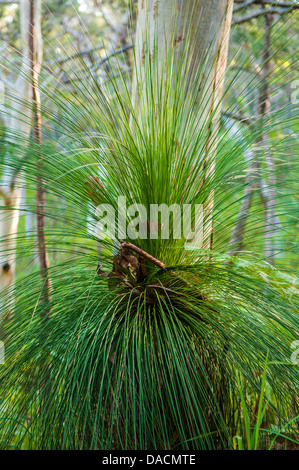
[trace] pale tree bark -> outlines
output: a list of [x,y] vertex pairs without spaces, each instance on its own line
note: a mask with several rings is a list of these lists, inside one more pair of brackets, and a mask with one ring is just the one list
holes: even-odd
[[[204,0],[171,0],[139,0],[135,45],[136,69],[141,76],[138,80],[139,88],[144,74],[144,62],[146,53],[157,54],[158,60],[157,66],[159,77],[162,81],[163,66],[169,57],[169,52],[178,58],[185,45],[187,40],[191,55],[190,69],[186,71],[191,81],[202,81],[204,99],[198,105],[198,118],[197,127],[199,133],[203,123],[208,123],[207,130],[208,136],[206,142],[203,165],[205,178],[212,178],[214,170],[220,108],[219,104],[222,98],[224,77],[226,65],[233,4],[233,0],[212,0],[208,2]],[[204,206],[204,222],[203,249],[212,249],[212,226],[214,198],[211,190]],[[146,91],[138,89],[136,76],[133,85],[133,96],[135,100],[135,106],[138,106],[138,96]],[[197,181],[198,189],[205,182],[201,175]],[[202,64],[208,58],[210,67],[203,68]]]
[[[32,62],[30,44],[32,41],[31,2],[34,2],[34,15],[36,50],[36,65],[35,74],[39,75],[42,55],[41,24],[41,0],[20,0],[20,17],[21,35],[23,42],[22,65],[15,84],[11,86],[9,91],[12,96],[10,106],[5,109],[6,119],[6,131],[9,136],[10,142],[20,146],[20,138],[22,138],[22,142],[27,142],[30,136],[32,121],[32,85],[31,66]],[[11,172],[9,162],[10,155],[7,153],[3,170],[0,190],[1,194],[1,200],[0,204],[3,208],[0,213],[0,302],[7,304],[8,309],[11,308],[12,294],[10,293],[9,297],[1,291],[14,284],[15,276],[16,252],[16,235],[18,226],[20,210],[22,187],[22,173]],[[17,155],[21,158],[24,153],[24,149]]]

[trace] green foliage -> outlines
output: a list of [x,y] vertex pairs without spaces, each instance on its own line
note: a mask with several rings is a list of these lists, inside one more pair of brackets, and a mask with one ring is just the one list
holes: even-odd
[[[10,130],[6,130],[6,147],[1,159],[13,171],[23,171],[27,191],[34,191],[37,175],[42,171],[46,195],[47,239],[51,263],[52,296],[49,304],[42,301],[40,273],[35,267],[28,269],[38,251],[34,237],[18,232],[18,280],[14,288],[15,297],[14,316],[3,327],[7,361],[1,368],[1,403],[0,438],[1,448],[44,449],[200,449],[231,448],[243,413],[248,448],[256,448],[267,405],[285,425],[298,414],[298,369],[291,361],[291,344],[298,336],[298,291],[287,291],[294,281],[285,274],[277,275],[267,264],[263,252],[263,209],[259,201],[254,203],[247,222],[246,252],[232,258],[227,255],[229,238],[238,214],[248,171],[244,151],[254,148],[263,135],[272,131],[271,148],[279,151],[281,143],[277,133],[281,125],[294,126],[294,117],[287,105],[253,127],[247,127],[232,139],[222,121],[214,171],[207,164],[210,130],[214,116],[209,116],[198,125],[198,115],[205,100],[202,81],[191,83],[185,71],[189,64],[191,43],[190,38],[175,68],[172,54],[164,65],[165,81],[160,83],[156,59],[146,55],[144,77],[136,69],[137,87],[143,92],[137,106],[131,94],[129,77],[121,72],[118,60],[115,74],[107,70],[106,80],[101,83],[81,57],[80,62],[86,80],[79,80],[80,71],[70,68],[70,86],[67,90],[52,78],[41,80],[43,125],[43,142],[41,147],[30,141],[26,149],[21,134],[17,143],[12,144]],[[184,250],[185,239],[127,239],[156,258],[165,261],[166,271],[148,262],[145,275],[140,281],[132,272],[122,275],[117,284],[111,284],[111,277],[97,274],[98,263],[107,274],[113,270],[118,244],[108,239],[99,242],[92,228],[96,226],[95,208],[99,203],[109,203],[116,208],[118,195],[126,196],[128,203],[141,203],[148,209],[151,204],[205,204],[213,190],[215,195],[214,215],[214,249],[210,251],[200,249]],[[289,219],[299,210],[286,189],[292,175],[281,176],[285,181],[276,203],[285,220],[283,230],[288,230]],[[261,392],[253,434],[242,383],[247,383],[254,394]],[[229,78],[226,97],[239,74]],[[262,164],[266,159],[266,147],[258,150]],[[200,71],[204,75],[211,65],[207,59]],[[42,155],[42,170],[36,166],[36,155]],[[27,211],[36,212],[33,202],[29,201]],[[99,176],[105,187],[99,187],[95,182]],[[16,145],[19,151],[18,158],[12,150]],[[266,391],[266,373],[270,392]]]
[[[267,448],[270,450],[273,448],[274,444],[278,437],[285,438],[286,441],[292,442],[298,444],[298,442],[283,433],[285,429],[299,419],[298,415],[290,421],[282,430],[276,426],[270,426],[270,429],[263,429],[261,426],[266,415],[269,402],[269,398],[265,404],[264,396],[267,386],[266,380],[268,363],[268,355],[261,379],[261,389],[258,398],[258,406],[256,418],[256,423],[253,427],[251,424],[250,412],[248,410],[247,401],[244,395],[242,382],[237,375],[237,379],[242,406],[245,435],[245,441],[246,445],[243,444],[243,437],[239,435],[234,436],[233,440],[234,444],[234,449],[243,450],[245,448],[248,450],[258,450],[261,448]],[[270,444],[265,444],[265,436],[270,438]]]

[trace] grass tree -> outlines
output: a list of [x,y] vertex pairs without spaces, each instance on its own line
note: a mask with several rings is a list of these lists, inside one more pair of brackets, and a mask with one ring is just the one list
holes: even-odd
[[[197,120],[193,125],[198,132],[204,125],[207,129],[204,153],[205,158],[196,162],[196,167],[202,166],[202,170],[205,174],[205,178],[199,178],[192,183],[198,187],[213,173],[214,167],[220,108],[227,58],[228,46],[233,4],[232,0],[211,1],[208,5],[205,1],[178,1],[172,2],[151,0],[147,1],[140,0],[138,4],[138,17],[135,42],[136,71],[141,90],[137,90],[137,99],[148,101],[146,89],[149,85],[145,76],[146,58],[156,63],[157,71],[157,76],[163,87],[163,81],[167,79],[167,62],[174,59],[174,75],[177,68],[184,67],[179,73],[185,73],[188,77],[188,88],[183,92],[192,95]],[[204,235],[203,246],[209,250],[212,246],[213,191],[210,192],[204,205]],[[186,43],[189,49],[188,56],[182,61],[179,56],[186,54]],[[135,113],[138,106],[138,100],[135,106]],[[179,140],[176,145],[181,145]],[[153,103],[147,103],[150,107]],[[144,80],[139,79],[144,76]]]
[[[232,2],[198,2],[197,8],[189,2],[172,2],[178,9],[168,11],[166,2],[140,2],[134,57],[133,86],[120,58],[99,78],[82,58],[78,69],[69,69],[69,88],[53,77],[41,81],[43,140],[31,142],[26,159],[10,158],[10,171],[22,168],[28,189],[35,188],[37,175],[36,154],[42,157],[51,268],[46,268],[52,280],[51,315],[44,321],[49,305],[42,300],[43,286],[38,272],[25,272],[15,287],[17,294],[14,319],[5,324],[6,346],[6,364],[1,369],[1,407],[0,440],[2,448],[69,449],[198,449],[232,448],[244,411],[244,396],[264,392],[269,410],[276,413],[278,426],[298,414],[297,392],[298,370],[290,361],[291,347],[298,330],[297,300],[289,297],[272,280],[261,275],[256,261],[237,259],[228,267],[226,253],[248,173],[243,155],[276,122],[257,124],[237,146],[221,126],[220,115],[221,98],[224,87],[223,83]],[[204,208],[207,214],[202,237],[188,240],[188,231],[178,234],[174,212],[179,207],[179,221],[185,206]],[[19,264],[25,266],[34,248],[34,241],[21,240]],[[163,205],[169,209],[169,224],[159,218],[151,219],[151,207]],[[190,225],[197,227],[197,217],[193,210]],[[210,240],[212,214],[214,239],[212,251]],[[261,429],[261,414],[259,410],[257,430]],[[253,226],[256,222],[256,212],[251,220]],[[256,432],[253,439],[257,447]]]

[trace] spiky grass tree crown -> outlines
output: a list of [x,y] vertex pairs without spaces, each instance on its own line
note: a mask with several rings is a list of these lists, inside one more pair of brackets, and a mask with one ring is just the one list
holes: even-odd
[[[129,77],[122,73],[120,59],[113,74],[109,71],[103,84],[80,58],[80,69],[70,70],[70,88],[62,87],[61,83],[41,80],[43,144],[31,141],[25,146],[21,135],[15,135],[13,145],[7,128],[3,154],[10,170],[24,175],[27,193],[33,195],[38,172],[42,171],[46,196],[47,239],[51,265],[49,272],[52,286],[51,299],[45,303],[39,274],[33,262],[37,249],[34,233],[18,233],[18,262],[20,273],[13,289],[15,301],[13,316],[3,327],[7,361],[1,368],[1,410],[0,433],[2,448],[65,449],[196,449],[230,448],[241,412],[241,403],[236,373],[240,374],[249,390],[260,390],[261,371],[269,355],[267,379],[271,392],[271,405],[282,420],[286,417],[278,408],[277,402],[293,414],[297,411],[298,370],[290,361],[291,345],[298,335],[298,312],[296,301],[277,288],[269,270],[258,269],[250,256],[233,260],[226,256],[231,230],[235,223],[248,173],[244,152],[256,147],[262,136],[285,122],[292,126],[292,112],[280,109],[255,126],[246,127],[232,143],[227,129],[217,116],[217,105],[211,114],[202,111],[211,98],[207,93],[218,93],[207,82],[212,66],[208,50],[198,70],[194,70],[192,38],[186,27],[186,39],[179,56],[169,51],[163,63],[145,46],[142,67],[136,58],[132,93]],[[119,195],[127,198],[127,204],[142,204],[149,212],[150,204],[204,204],[214,193],[213,222],[213,251],[192,245],[187,251],[184,237],[163,239],[124,238],[128,245],[121,245],[121,240],[97,239],[97,206],[107,204],[117,209]],[[256,201],[247,222],[248,233],[253,237],[262,227],[261,206]],[[258,148],[259,172],[251,175],[250,184],[264,176],[267,148]],[[218,142],[216,159],[206,159],[212,145],[210,127],[221,129],[212,135]],[[277,204],[280,210],[292,216],[292,206],[282,192]],[[261,264],[262,244],[260,238],[253,248]],[[42,156],[42,168],[36,166],[36,155]],[[227,85],[227,91],[238,80],[235,75]],[[26,210],[34,213],[36,209],[32,203]],[[194,71],[198,80],[191,80]]]

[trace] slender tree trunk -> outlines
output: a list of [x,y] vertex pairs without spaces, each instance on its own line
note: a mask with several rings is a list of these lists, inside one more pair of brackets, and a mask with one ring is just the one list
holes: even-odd
[[[263,202],[264,203],[265,217],[265,234],[264,238],[265,242],[265,254],[269,262],[273,265],[277,251],[275,244],[275,238],[276,236],[278,223],[276,213],[276,193],[275,162],[270,149],[268,133],[264,133],[262,140],[262,144],[266,150],[266,161],[268,173],[268,184],[265,189],[267,196]],[[269,84],[272,67],[271,66],[271,36],[273,20],[273,16],[266,12],[265,19],[265,26],[266,30],[263,56],[262,85],[260,95],[260,113],[261,119],[265,120],[269,118],[271,110],[270,92],[270,88]]]
[[[202,81],[202,94],[206,98],[199,103],[197,128],[199,132],[203,123],[208,124],[207,129],[208,137],[206,141],[204,163],[204,179],[212,178],[214,170],[220,108],[219,104],[223,93],[223,84],[226,67],[229,37],[233,4],[233,0],[200,0],[196,1],[192,0],[139,0],[135,45],[136,67],[142,78],[144,72],[144,61],[146,50],[153,54],[158,54],[158,74],[162,80],[163,66],[167,60],[169,50],[177,57],[183,49],[186,41],[192,55],[189,70],[185,71],[190,77],[190,81]],[[204,212],[204,233],[203,248],[210,249],[212,245],[213,192],[211,191],[205,203]],[[144,90],[137,90],[136,78],[133,87],[133,93],[138,107],[138,98]],[[201,67],[208,57],[210,67]],[[199,188],[204,182],[202,175],[197,183]],[[138,83],[142,83],[142,79]]]
[[[259,148],[266,149],[266,161],[268,173],[268,185],[263,179],[260,174],[260,160],[258,156],[251,155],[250,162],[250,172],[246,182],[246,187],[244,191],[244,197],[236,223],[232,232],[228,253],[234,255],[243,248],[243,243],[246,225],[255,189],[260,197],[264,208],[264,236],[265,246],[264,251],[268,261],[273,264],[277,250],[275,246],[275,238],[279,224],[279,220],[276,212],[275,165],[269,146],[269,137],[267,133],[264,133],[256,142]],[[273,21],[272,15],[265,13],[265,34],[263,51],[262,56],[262,66],[260,72],[261,76],[258,100],[257,120],[264,124],[269,117],[270,113],[270,89],[269,84],[271,69],[271,29]]]
[[[37,61],[42,59],[38,57],[37,43],[41,40],[40,33],[40,23],[36,23],[37,16],[35,12],[38,7],[40,10],[40,0],[30,0],[29,42],[30,58],[30,65],[32,81],[33,121],[33,139],[39,148],[42,143],[41,116],[41,110],[40,95],[38,85],[38,78],[41,64]],[[37,204],[37,240],[42,282],[42,294],[41,298],[43,302],[49,302],[51,294],[51,284],[48,272],[49,264],[45,233],[44,198],[44,186],[42,176],[42,155],[37,154],[37,176],[36,202]],[[49,315],[49,311],[45,310],[45,317]]]
[[[11,109],[5,110],[8,117],[6,123],[6,130],[10,141],[16,144],[16,149],[20,144],[20,138],[24,141],[28,141],[30,135],[32,123],[32,82],[30,78],[31,73],[30,44],[32,40],[32,31],[30,34],[31,22],[31,4],[30,0],[20,0],[20,18],[21,34],[24,45],[22,66],[18,77],[14,86],[12,87],[14,96],[11,101]],[[0,291],[14,285],[15,275],[16,253],[16,235],[18,226],[20,211],[22,188],[22,173],[13,173],[9,168],[9,153],[6,157],[7,166],[4,167],[1,184],[1,195],[2,199],[1,204],[3,208],[0,213]],[[35,73],[37,77],[39,75],[42,51],[40,19],[41,13],[41,0],[33,0],[35,5],[34,12],[34,23],[36,27],[35,35],[36,39],[36,64]],[[13,301],[12,293],[7,294],[0,294],[0,302],[7,306],[9,312],[11,312]],[[20,158],[22,158],[24,150],[20,150]]]

